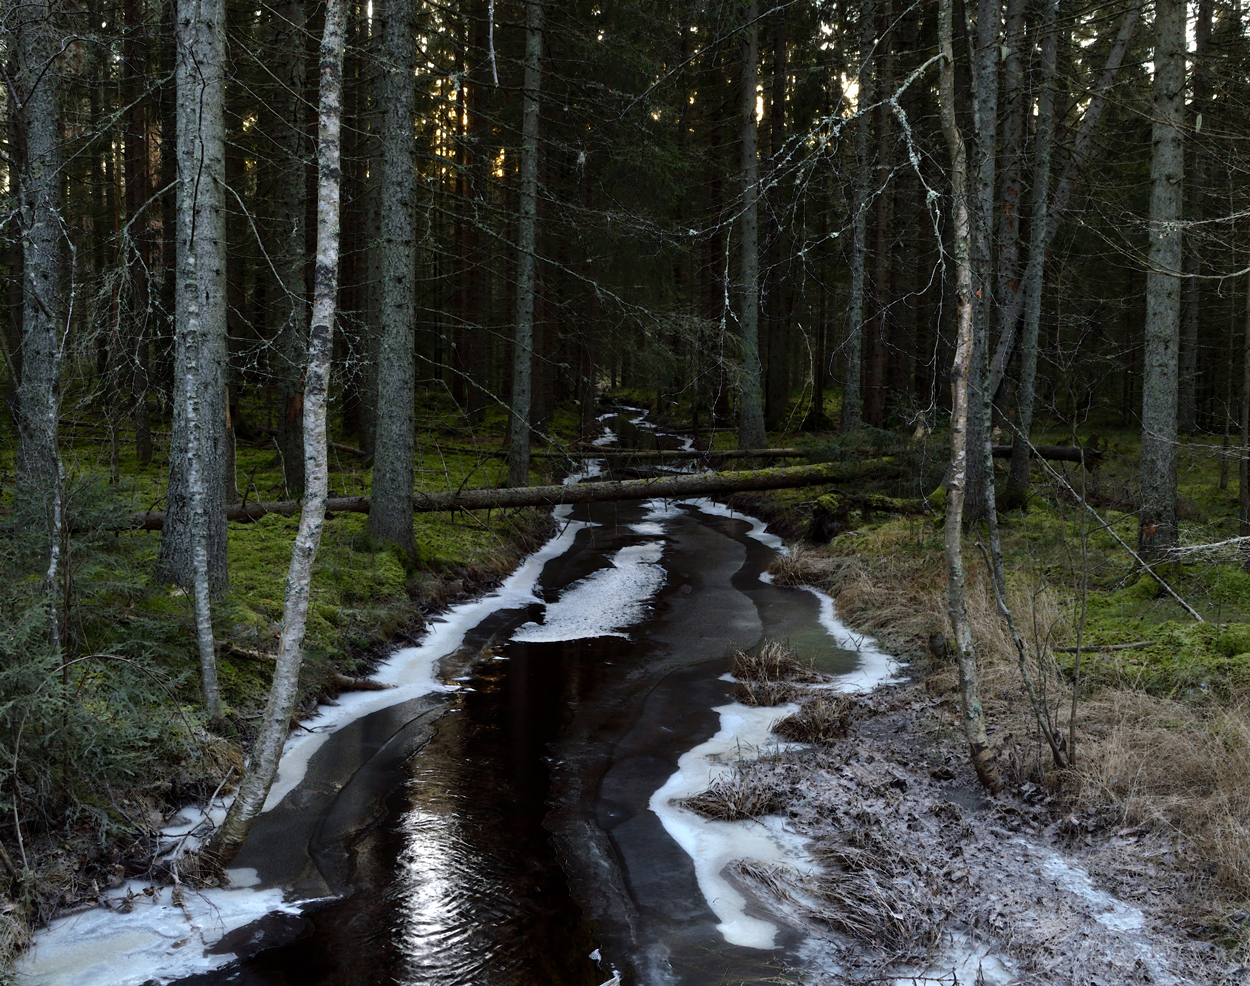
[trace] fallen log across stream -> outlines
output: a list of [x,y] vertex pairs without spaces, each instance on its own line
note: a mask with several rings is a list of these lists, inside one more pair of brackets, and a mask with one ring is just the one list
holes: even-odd
[[[816,465],[682,475],[665,478],[594,482],[566,485],[463,490],[415,493],[413,499],[414,511],[425,512],[547,506],[646,499],[672,499],[750,491],[801,487],[845,480],[859,470],[845,464],[824,463]],[[302,508],[300,500],[238,504],[226,508],[227,520],[254,521],[270,514],[292,516]],[[327,513],[370,511],[369,496],[328,498],[326,505]],[[163,526],[163,511],[145,511],[132,514],[132,528],[159,531]]]

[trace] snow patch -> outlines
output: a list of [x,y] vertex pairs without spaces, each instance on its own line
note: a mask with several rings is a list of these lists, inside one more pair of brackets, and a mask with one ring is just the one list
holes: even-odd
[[1083,900],[1095,911],[1094,918],[1101,924],[1113,931],[1127,932],[1140,930],[1144,924],[1144,914],[1138,909],[1127,905],[1110,894],[1095,887],[1088,873],[1071,865],[1057,855],[1050,854],[1041,867],[1043,875],[1070,894]]
[[758,754],[763,748],[785,746],[771,736],[771,725],[778,719],[798,710],[796,703],[777,707],[752,707],[734,703],[713,709],[720,715],[720,728],[714,736],[681,756],[677,770],[648,802],[670,835],[692,859],[701,893],[719,920],[718,929],[729,944],[760,949],[773,948],[778,928],[773,923],[745,914],[746,899],[724,876],[725,867],[737,859],[750,859],[765,863],[783,863],[807,874],[816,870],[799,837],[785,830],[782,819],[769,817],[756,821],[731,822],[707,819],[674,803],[706,790],[713,782],[729,773],[737,759]]
[[649,601],[664,583],[666,573],[658,563],[664,548],[663,542],[646,542],[622,548],[611,559],[612,567],[598,570],[565,590],[558,601],[547,606],[544,623],[526,622],[513,635],[512,640],[528,642],[553,642],[607,636],[627,637],[623,630],[642,621]]

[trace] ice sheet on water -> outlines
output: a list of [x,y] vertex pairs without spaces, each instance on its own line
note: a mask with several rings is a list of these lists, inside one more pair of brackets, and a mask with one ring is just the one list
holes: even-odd
[[17,969],[22,980],[47,986],[133,986],[206,972],[226,965],[235,958],[232,953],[207,954],[206,949],[221,940],[223,936],[272,912],[299,913],[299,905],[285,902],[282,890],[212,889],[201,891],[184,890],[181,905],[173,903],[173,888],[159,888],[152,897],[144,894],[142,884],[134,882],[111,896],[117,908],[131,894],[129,914],[100,908],[54,922],[37,936],[34,948],[19,961]]
[[736,822],[708,819],[675,803],[701,792],[733,769],[733,763],[740,757],[751,757],[762,750],[786,746],[771,734],[772,723],[798,710],[796,703],[775,707],[752,707],[735,703],[715,708],[720,717],[720,728],[714,736],[681,756],[677,770],[648,802],[668,833],[692,859],[701,893],[719,920],[718,929],[729,944],[762,949],[773,948],[778,928],[772,923],[746,914],[747,899],[724,877],[724,869],[734,860],[749,859],[765,863],[783,863],[803,872],[811,872],[815,866],[798,837],[786,832],[776,819]]
[[546,561],[566,552],[579,532],[591,524],[570,520],[559,535],[526,559],[498,590],[484,597],[461,604],[448,611],[446,622],[431,625],[427,634],[417,646],[398,649],[373,675],[380,682],[398,686],[385,691],[349,692],[339,697],[337,706],[323,707],[320,715],[309,723],[312,732],[299,731],[288,739],[277,777],[265,805],[265,811],[275,807],[303,778],[310,758],[336,729],[367,714],[426,694],[451,690],[434,675],[438,661],[460,646],[466,633],[494,611],[524,607],[541,601],[533,592]]
[[857,653],[859,663],[855,670],[836,677],[836,690],[847,693],[869,691],[881,685],[897,680],[899,667],[897,659],[880,649],[875,639],[868,635],[855,633],[837,617],[833,600],[828,594],[809,586],[801,587],[816,596],[819,602],[819,621],[839,648]]
[[650,541],[620,549],[611,559],[612,567],[599,570],[568,587],[556,602],[548,605],[543,623],[526,623],[515,632],[512,639],[527,642],[553,642],[607,636],[626,636],[625,629],[642,621],[645,617],[647,604],[664,583],[666,573],[658,564],[665,543]]

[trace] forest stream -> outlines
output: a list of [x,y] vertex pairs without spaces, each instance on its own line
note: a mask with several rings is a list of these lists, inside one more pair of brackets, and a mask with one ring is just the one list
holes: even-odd
[[[732,823],[706,820],[673,803],[704,789],[735,760],[776,742],[768,728],[788,707],[750,708],[731,701],[730,655],[767,637],[783,639],[848,689],[873,687],[892,673],[890,659],[837,623],[830,600],[812,591],[772,585],[765,573],[782,544],[758,523],[708,501],[647,502],[558,509],[563,531],[492,595],[451,609],[417,647],[400,650],[377,674],[397,689],[345,697],[292,739],[267,809],[231,872],[236,889],[184,894],[178,907],[168,891],[136,897],[127,916],[98,910],[66,920],[43,936],[25,971],[47,984],[351,984],[596,986],[612,979],[649,986],[764,982],[811,962],[806,936],[754,900],[725,873],[739,857],[809,866],[801,841],[778,819]],[[641,442],[636,419],[608,420],[609,434]]]

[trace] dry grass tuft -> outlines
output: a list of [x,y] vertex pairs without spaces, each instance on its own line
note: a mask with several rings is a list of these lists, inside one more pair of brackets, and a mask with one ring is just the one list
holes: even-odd
[[842,565],[844,559],[814,551],[801,545],[793,545],[788,552],[775,558],[770,565],[769,571],[775,584],[794,586],[808,585],[819,586],[827,584]]
[[794,682],[814,683],[824,680],[825,676],[798,658],[790,648],[780,641],[766,640],[755,654],[739,651],[735,657],[731,672],[742,683]]
[[865,830],[850,833],[845,843],[829,843],[816,847],[815,856],[831,871],[809,884],[815,895],[834,908],[822,915],[831,925],[859,941],[892,949],[927,947],[937,940],[942,918],[932,912],[922,875],[924,868],[920,860],[904,850],[888,837]]
[[766,681],[745,681],[734,684],[731,690],[731,697],[740,704],[756,707],[767,707],[785,704],[795,700],[797,694],[795,686],[788,682]]
[[679,805],[709,818],[727,821],[734,821],[757,818],[780,809],[785,803],[783,792],[772,782],[752,774],[737,771],[715,781],[708,790],[678,802]]
[[850,697],[833,694],[819,694],[804,703],[798,712],[784,718],[773,726],[773,732],[785,739],[795,742],[831,745],[846,735],[860,712],[860,703]]

